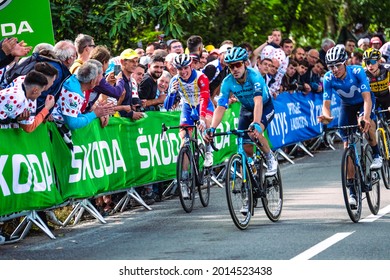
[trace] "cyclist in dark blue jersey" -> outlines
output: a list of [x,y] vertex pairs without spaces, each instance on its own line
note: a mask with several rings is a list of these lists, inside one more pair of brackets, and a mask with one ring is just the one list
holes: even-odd
[[234,47],[227,52],[224,60],[231,72],[222,82],[220,95],[218,97],[217,107],[214,113],[210,128],[206,130],[205,141],[211,141],[216,128],[220,123],[225,112],[228,107],[229,99],[231,92],[241,103],[241,108],[238,129],[249,129],[253,131],[244,139],[245,143],[244,148],[248,156],[253,156],[253,144],[251,140],[257,139],[261,144],[261,150],[265,153],[267,162],[267,169],[266,176],[271,176],[276,173],[278,164],[269,146],[268,142],[262,134],[274,116],[274,108],[270,94],[263,78],[260,73],[248,67],[248,54],[246,50],[240,47]]
[[[333,119],[330,108],[332,92],[337,93],[341,100],[339,122],[339,126],[352,125],[356,125],[360,120],[364,120],[365,124],[361,131],[370,135],[368,142],[372,148],[374,158],[370,168],[373,170],[381,168],[382,164],[382,159],[377,144],[375,135],[376,127],[374,122],[375,118],[374,110],[375,108],[375,96],[370,90],[370,85],[364,70],[361,66],[355,65],[344,65],[348,57],[344,45],[337,45],[327,51],[325,60],[329,71],[324,75],[323,86],[324,91],[323,95],[324,99],[323,104],[322,115],[318,117],[318,121],[327,124]],[[343,131],[340,132],[343,138],[344,148],[348,148],[347,137]],[[349,201],[351,205],[356,205],[355,195],[351,192]]]

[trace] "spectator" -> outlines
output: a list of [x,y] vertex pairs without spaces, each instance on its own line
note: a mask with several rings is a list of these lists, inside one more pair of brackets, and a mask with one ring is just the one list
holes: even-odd
[[145,51],[141,48],[136,48],[135,51],[138,55],[139,58],[143,57],[145,55]]
[[309,64],[306,59],[305,60],[299,61],[298,64],[297,69],[296,78],[298,85],[298,91],[302,91],[303,93],[307,94],[309,93],[311,89],[309,84],[305,82],[303,78],[308,71],[309,67]]
[[139,87],[139,96],[143,103],[143,107],[148,111],[154,111],[159,110],[159,104],[163,104],[166,96],[162,94],[162,95],[156,98],[157,90],[157,79],[161,77],[164,67],[165,58],[161,56],[152,56],[148,68],[147,72],[144,76]]
[[136,107],[140,107],[140,104],[134,103],[133,100],[133,95],[135,98],[139,98],[138,93],[138,86],[135,80],[131,77],[135,70],[138,64],[138,55],[134,50],[130,49],[126,49],[120,54],[121,72],[122,77],[125,83],[124,86],[125,90],[120,102],[118,102],[119,107],[115,108],[119,111],[121,117],[125,117],[129,118],[133,120],[138,120],[144,117],[143,113],[139,111]]
[[328,38],[324,38],[322,41],[321,45],[321,49],[319,51],[319,57],[324,63],[325,65],[325,56],[327,51],[335,45],[335,43],[332,39]]
[[348,65],[362,65],[363,58],[363,54],[359,51],[356,51],[352,53],[351,58],[345,63]]
[[312,92],[315,93],[322,93],[323,89],[321,78],[323,74],[325,66],[321,59],[318,59],[314,66],[313,67],[310,72],[309,79],[309,84]]
[[49,111],[54,105],[54,98],[51,96],[46,99],[45,108],[38,115],[31,119],[29,114],[34,112],[36,108],[35,105],[35,101],[48,84],[48,80],[44,74],[35,70],[31,70],[27,75],[23,77],[21,85],[19,83],[12,87],[4,89],[0,91],[0,118],[1,128],[14,128],[18,127],[18,123],[20,123],[20,127],[27,132],[31,132],[40,125],[49,112]]
[[281,91],[287,91],[290,93],[292,93],[299,89],[298,83],[296,77],[297,77],[296,73],[298,64],[295,60],[291,59],[290,59],[288,67],[286,72],[282,80],[281,85]]
[[378,50],[382,47],[383,43],[379,37],[375,36],[376,37],[372,37],[370,41],[370,47]]
[[[124,85],[125,83],[121,75],[118,75],[118,79],[116,79],[113,72],[110,72],[106,78],[100,77],[100,80],[97,86],[92,89],[93,90],[85,92],[85,102],[82,111],[90,111],[92,107],[98,99],[100,94],[103,94],[116,100],[120,98],[124,90]],[[109,61],[111,56],[109,50],[104,46],[100,46],[95,47],[90,54],[90,60],[100,62],[103,73],[107,70]],[[108,116],[103,116],[101,119],[102,127],[108,124]],[[110,79],[114,85],[113,86],[109,83]],[[98,63],[97,65],[100,73],[100,67]]]
[[167,42],[167,49],[168,53],[173,53],[180,54],[184,53],[184,50],[182,45],[180,41],[176,39],[172,39]]
[[286,56],[286,57],[290,57],[294,48],[294,44],[292,40],[288,38],[286,38],[282,40],[280,45]]
[[380,49],[379,49],[382,55],[382,58],[384,62],[390,63],[390,42],[385,43]]
[[131,76],[136,82],[138,86],[139,86],[147,70],[147,67],[141,64],[138,64],[135,69]]
[[292,52],[292,57],[295,61],[299,62],[305,59],[306,57],[306,53],[304,49],[300,47],[295,48]]
[[114,110],[113,105],[108,104],[96,106],[93,111],[85,114],[81,114],[81,109],[85,100],[84,92],[93,89],[99,82],[99,77],[98,68],[94,63],[86,61],[79,68],[76,74],[74,74],[65,81],[58,100],[52,115],[66,144],[72,149],[73,145],[71,141],[71,134],[69,130],[75,130],[86,126],[96,118],[113,114]]
[[[172,77],[169,72],[164,70],[161,76],[159,77],[157,81],[157,89],[156,98],[159,98],[161,95],[166,96],[170,81]],[[162,111],[166,111],[164,107],[162,106],[160,106],[159,110]]]
[[350,58],[352,54],[355,50],[356,44],[355,40],[351,39],[348,39],[345,43],[345,50],[347,51],[348,55],[349,59]]
[[271,74],[270,73],[270,69],[273,68],[273,63],[272,59],[268,58],[265,58],[262,60],[261,61],[259,57],[258,59],[259,63],[258,64],[258,68],[260,73],[263,77],[265,81],[267,86],[268,86],[274,82],[274,80]]
[[358,43],[358,47],[362,52],[363,50],[363,52],[369,48],[370,40],[369,38],[362,38],[360,39],[359,39]]
[[177,70],[176,69],[173,65],[172,63],[174,59],[177,55],[176,53],[169,53],[165,58],[165,70],[166,70],[173,76],[177,74]]
[[63,83],[71,74],[69,68],[74,62],[76,58],[77,54],[76,49],[73,43],[69,40],[63,40],[56,43],[53,51],[55,56],[57,60],[48,61],[48,63],[57,69],[58,74],[52,86],[46,90],[42,92],[41,96],[38,97],[37,102],[37,114],[44,106],[47,95],[53,95],[56,101],[57,100],[62,88]]
[[94,40],[92,36],[84,34],[78,34],[75,40],[74,46],[75,45],[77,51],[78,57],[70,68],[71,75],[72,74],[74,74],[77,70],[83,63],[89,59],[90,53],[95,46]]
[[219,57],[215,60],[208,63],[202,71],[207,77],[209,81],[210,97],[214,105],[218,102],[214,99],[219,95],[220,91],[220,87],[223,80],[229,73],[229,69],[224,61],[225,53],[234,46],[231,44],[224,44],[219,49]]

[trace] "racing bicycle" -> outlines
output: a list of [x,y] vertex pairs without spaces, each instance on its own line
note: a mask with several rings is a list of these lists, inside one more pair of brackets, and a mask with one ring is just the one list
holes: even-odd
[[[231,156],[226,167],[226,181],[225,179],[227,201],[230,214],[235,225],[242,230],[246,229],[249,225],[251,217],[254,215],[254,209],[258,198],[260,197],[266,214],[269,219],[274,222],[278,221],[281,215],[283,203],[283,191],[281,175],[279,167],[276,174],[272,176],[265,176],[266,168],[264,155],[259,146],[261,143],[256,143],[253,159],[255,169],[253,169],[249,163],[249,159],[244,150],[243,136],[251,130],[231,130],[226,132],[214,133],[214,137],[226,135],[236,135],[238,148],[236,153]],[[214,150],[218,150],[213,143],[212,145]]]

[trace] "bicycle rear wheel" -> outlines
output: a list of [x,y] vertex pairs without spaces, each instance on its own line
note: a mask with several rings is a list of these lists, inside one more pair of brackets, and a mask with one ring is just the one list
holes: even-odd
[[188,213],[192,211],[194,205],[195,195],[195,176],[193,163],[191,151],[188,147],[184,146],[180,150],[177,162],[177,186],[179,189],[179,196],[181,204],[184,210]]
[[378,213],[380,206],[380,187],[379,170],[370,170],[370,166],[373,160],[373,155],[372,150],[370,145],[366,144],[364,148],[365,157],[364,160],[364,168],[365,166],[364,172],[366,180],[365,180],[367,185],[365,189],[366,193],[367,202],[370,210],[372,214],[376,215]]
[[[362,208],[362,197],[361,188],[362,180],[360,172],[358,167],[355,163],[355,154],[353,149],[347,147],[343,154],[341,167],[342,183],[343,195],[346,208],[349,216],[352,221],[356,223],[360,220]],[[356,197],[356,206],[350,206],[349,201],[350,192],[354,193]],[[349,185],[352,189],[350,191]]]
[[259,150],[257,148],[256,153],[255,164],[257,172],[256,179],[260,189],[260,195],[265,212],[267,216],[270,220],[274,222],[278,221],[281,215],[283,203],[283,190],[280,170],[279,167],[277,173],[273,176],[265,177],[266,170],[266,166],[264,164],[264,160]]
[[390,189],[390,164],[388,158],[387,159],[386,149],[384,136],[382,130],[377,130],[376,133],[376,137],[381,156],[382,156],[383,160],[381,171],[382,177],[382,179],[386,188],[386,189]]
[[279,167],[277,173],[273,176],[265,177],[265,180],[263,182],[264,196],[262,197],[262,201],[264,208],[266,214],[269,219],[274,222],[278,221],[281,215],[283,203],[283,191],[281,175]]
[[[198,191],[200,200],[203,207],[207,207],[209,203],[210,192],[211,182],[211,167],[204,167],[203,162],[204,162],[206,150],[204,145],[200,143],[199,148],[200,155],[198,159],[199,173],[199,178]],[[201,159],[203,159],[202,161],[201,163]]]
[[[234,223],[239,229],[243,230],[247,228],[249,224],[251,218],[253,207],[253,197],[251,181],[249,177],[247,166],[243,163],[241,155],[237,154],[233,154],[230,158],[228,163],[226,167],[226,193],[228,206],[231,217]],[[247,180],[244,183],[243,176],[243,172],[247,172],[246,175]],[[247,207],[246,214],[244,210],[245,206],[244,208],[245,203]]]

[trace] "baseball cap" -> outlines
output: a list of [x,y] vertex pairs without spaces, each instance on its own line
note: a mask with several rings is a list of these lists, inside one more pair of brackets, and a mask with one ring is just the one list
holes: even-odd
[[120,59],[124,59],[123,60],[127,59],[131,59],[138,58],[138,56],[137,52],[136,52],[132,49],[127,49],[123,51],[120,55]]
[[371,41],[367,38],[362,38],[358,40],[358,47],[364,44],[367,44],[367,46],[370,42]]
[[382,43],[379,37],[372,37],[370,43],[372,44],[377,43],[382,44]]
[[229,49],[233,48],[233,45],[229,44],[225,44],[223,45],[219,48],[219,52],[220,54],[223,53],[227,52]]

